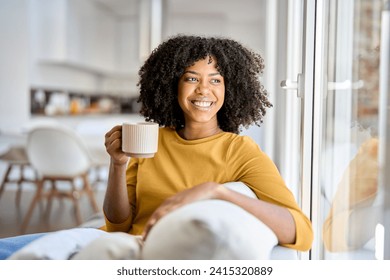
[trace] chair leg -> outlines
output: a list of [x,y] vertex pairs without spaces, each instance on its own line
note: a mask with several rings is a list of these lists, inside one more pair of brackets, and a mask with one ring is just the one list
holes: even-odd
[[31,203],[27,213],[22,223],[21,229],[21,233],[23,234],[25,233],[30,220],[34,209],[36,204],[40,200],[42,196],[43,186],[43,180],[39,180],[36,184],[37,186],[37,190],[35,195]]
[[18,188],[15,199],[15,203],[19,208],[21,199],[22,187],[22,183]]
[[85,191],[86,191],[93,209],[95,212],[99,212],[99,208],[96,201],[94,192],[93,191],[88,179],[88,175],[87,174],[83,174],[85,175],[82,175],[83,183],[83,187]]
[[72,189],[71,198],[73,202],[74,206],[75,216],[76,217],[77,225],[80,225],[82,222],[82,220],[79,205],[79,198],[80,196],[78,191],[77,191],[73,181],[71,181]]
[[4,191],[6,183],[8,182],[8,177],[12,169],[12,165],[10,164],[7,169],[2,182],[0,188],[0,199]]
[[56,188],[55,181],[51,180],[49,180],[50,184],[51,184],[51,188],[47,197],[47,202],[45,212],[45,218],[47,219],[49,218],[52,206],[52,201],[56,194]]
[[21,195],[22,191],[23,184],[21,183],[23,182],[25,178],[24,177],[24,167],[26,167],[22,164],[21,166],[20,164],[20,176],[18,182],[17,180],[17,185],[18,187],[15,199],[15,202],[17,206],[20,206]]

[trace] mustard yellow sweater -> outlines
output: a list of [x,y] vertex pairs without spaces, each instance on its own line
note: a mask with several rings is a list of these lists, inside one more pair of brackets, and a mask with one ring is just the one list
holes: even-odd
[[301,250],[310,250],[313,238],[313,234],[310,221],[301,211],[292,194],[286,186],[276,167],[266,154],[262,152],[256,143],[249,137],[226,132],[202,139],[188,141],[183,139],[173,130],[169,128],[160,128],[158,151],[154,158],[140,159],[132,158],[129,163],[126,176],[127,180],[128,197],[133,210],[133,217],[129,217],[126,221],[120,224],[114,224],[106,219],[106,227],[108,231],[122,231],[137,235],[142,234],[145,223],[158,206],[167,198],[179,192],[204,182],[212,182],[223,183],[237,181],[243,182],[255,192],[258,198],[288,208],[295,221],[296,227],[296,244],[281,244],[284,246]]

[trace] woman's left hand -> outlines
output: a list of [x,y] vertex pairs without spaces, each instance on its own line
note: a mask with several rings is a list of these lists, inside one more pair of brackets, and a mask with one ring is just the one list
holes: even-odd
[[217,183],[211,182],[207,182],[195,186],[190,189],[180,192],[169,198],[164,201],[155,211],[149,219],[145,226],[143,234],[143,239],[145,240],[150,230],[156,223],[160,219],[167,214],[180,207],[195,201],[217,198],[218,196],[218,191],[221,190],[221,186],[223,189],[223,185]]

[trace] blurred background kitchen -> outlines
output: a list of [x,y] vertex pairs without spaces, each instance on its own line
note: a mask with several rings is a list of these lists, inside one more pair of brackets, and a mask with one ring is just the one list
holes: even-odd
[[[274,107],[268,111],[263,125],[246,128],[242,132],[252,137],[273,160],[304,211],[312,220],[315,233],[315,240],[312,251],[300,255],[301,259],[390,259],[390,228],[389,161],[390,117],[388,113],[390,33],[389,4],[386,0],[116,0],[0,0],[0,183],[0,237],[14,236],[21,233],[21,228],[36,190],[36,171],[31,166],[25,150],[27,135],[33,129],[40,126],[63,126],[72,130],[88,149],[92,162],[88,177],[99,207],[103,200],[108,161],[104,148],[104,135],[113,125],[128,121],[143,120],[138,114],[138,70],[144,60],[157,45],[167,38],[178,33],[225,36],[238,40],[261,54],[265,60],[265,73],[261,79],[269,93]],[[44,200],[33,210],[25,233],[49,231],[78,226],[73,214],[74,208],[72,202],[63,199],[53,201],[50,215],[45,215],[46,204]],[[351,228],[343,227],[351,221],[345,220],[332,224],[331,214],[339,202],[343,206],[339,209],[364,213],[356,216]],[[79,203],[83,222],[88,221],[94,212],[86,197],[82,196]],[[347,195],[356,193],[357,185],[369,188],[369,195],[356,202]],[[336,239],[342,235],[347,239],[356,246],[340,246]],[[365,170],[370,170],[371,181],[365,185],[357,182],[364,182]],[[365,147],[364,143],[369,144],[369,152],[358,148]],[[361,234],[365,226],[368,234]],[[83,183],[76,180],[77,187]]]
[[[20,227],[35,192],[35,172],[29,164],[25,149],[28,133],[36,127],[49,125],[70,127],[87,146],[94,162],[89,174],[99,206],[102,202],[107,174],[108,159],[104,145],[104,134],[114,125],[127,121],[140,121],[138,99],[138,69],[153,49],[166,38],[179,33],[228,36],[240,41],[263,54],[265,25],[265,1],[247,0],[242,2],[221,0],[217,1],[144,0],[0,0],[0,62],[0,156],[0,177],[2,181],[0,203],[0,237],[20,234]],[[57,205],[55,201],[49,217],[44,218],[40,210],[34,209],[25,232],[48,231],[75,226],[71,203],[66,200]],[[80,203],[84,220],[94,213],[88,203]],[[254,127],[245,131],[260,142],[260,128]]]

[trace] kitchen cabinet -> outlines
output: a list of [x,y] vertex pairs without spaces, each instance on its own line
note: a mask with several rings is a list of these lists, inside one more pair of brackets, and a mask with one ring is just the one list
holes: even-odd
[[114,17],[104,10],[93,4],[93,1],[68,0],[67,19],[67,46],[68,56],[71,61],[78,61],[82,64],[97,69],[101,69],[114,72],[116,63],[115,58],[118,32],[117,23]]
[[134,76],[138,65],[136,44],[132,43],[137,39],[137,20],[128,20],[124,22],[108,9],[94,1],[88,0],[32,0],[30,6],[31,33],[32,39],[32,55],[40,63],[53,64],[88,72],[102,76],[113,77],[125,77]]

